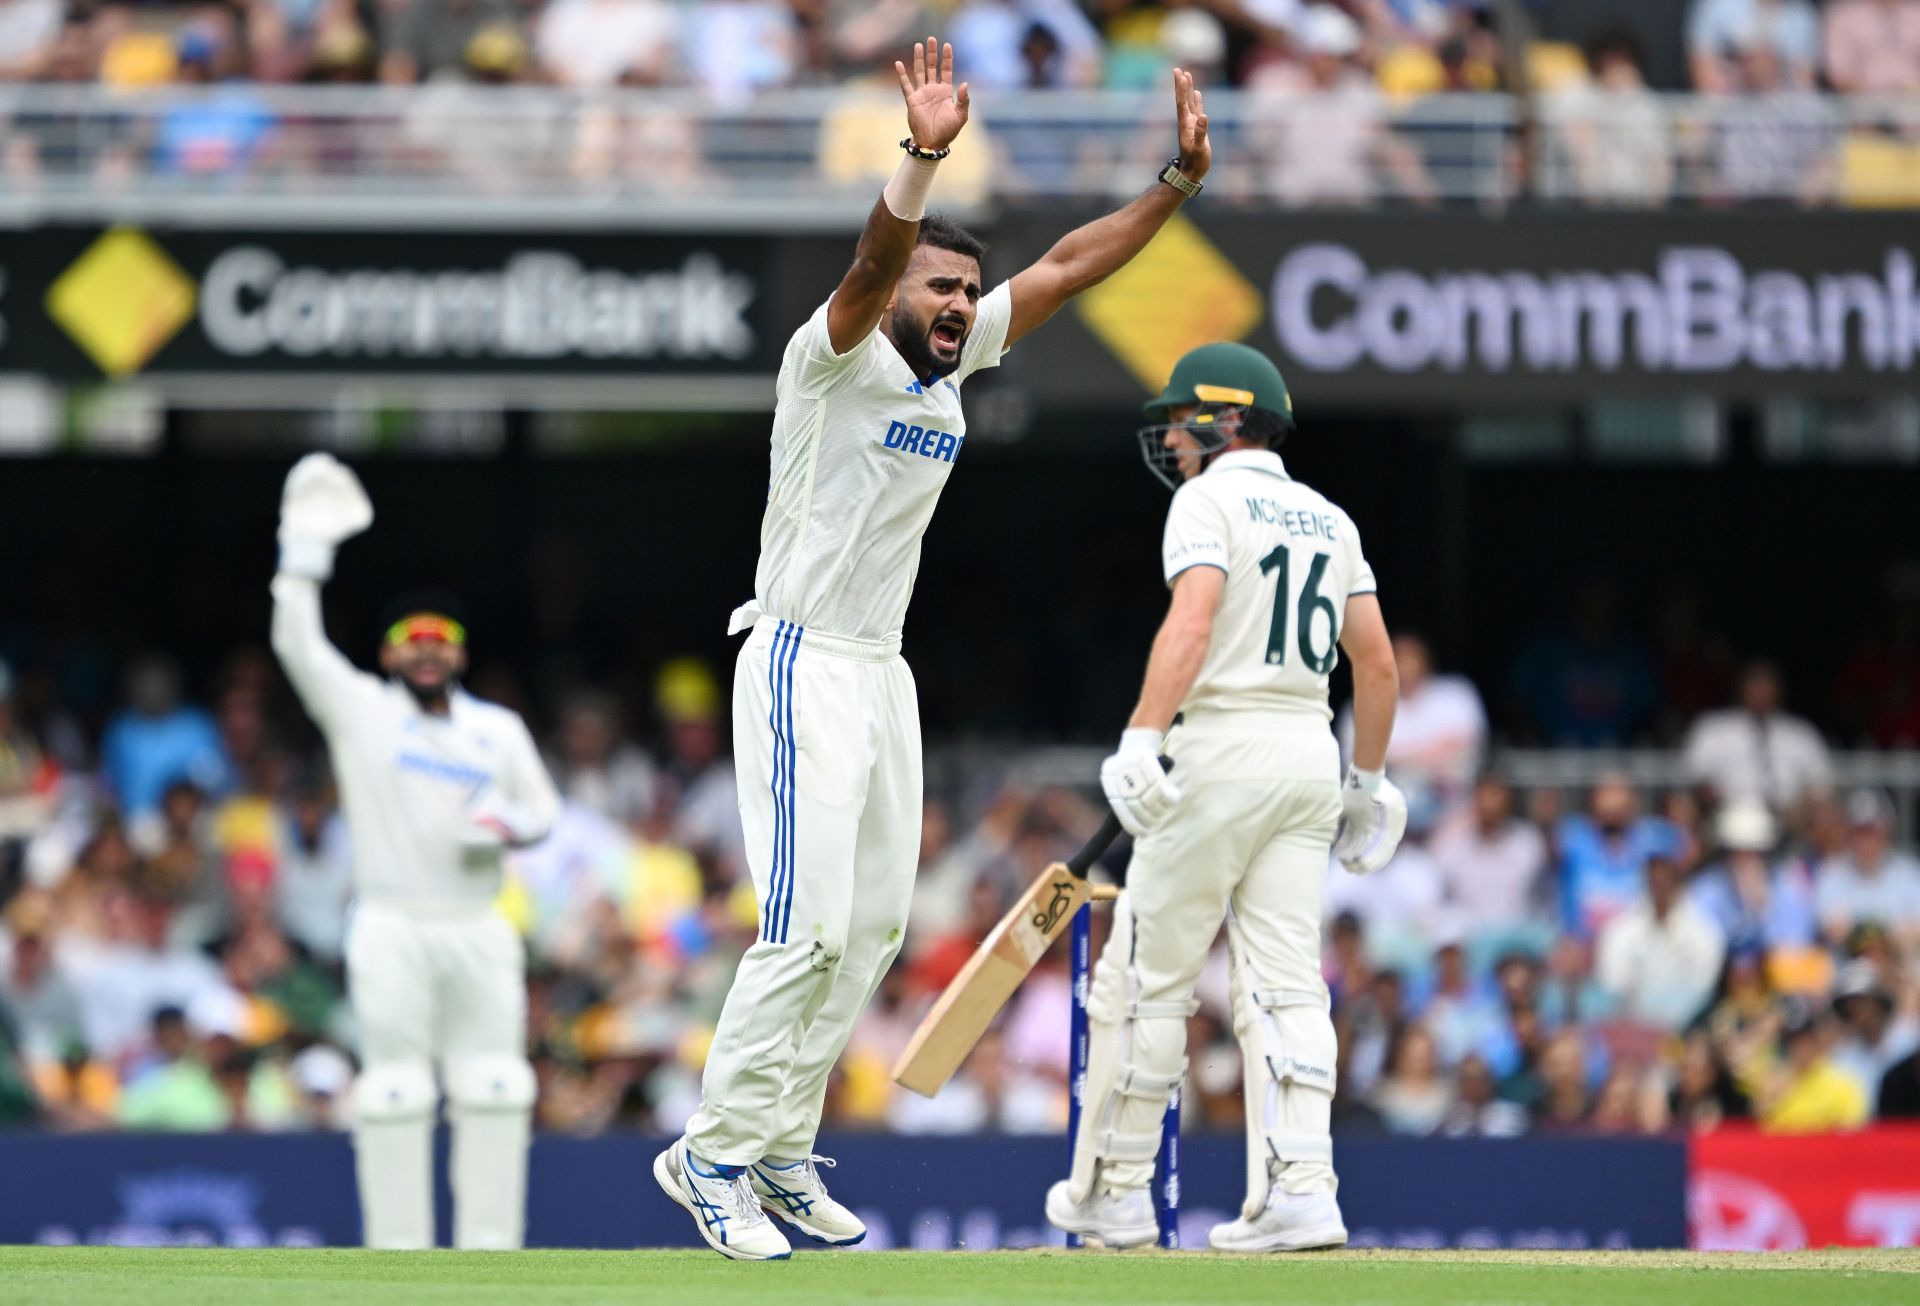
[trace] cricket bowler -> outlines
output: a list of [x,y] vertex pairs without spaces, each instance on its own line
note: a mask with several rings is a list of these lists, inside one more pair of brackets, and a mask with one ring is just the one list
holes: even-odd
[[734,612],[729,631],[749,630],[733,679],[734,746],[743,826],[759,909],[759,935],[740,963],[705,1064],[702,1107],[653,1167],[662,1189],[689,1212],[707,1245],[733,1259],[784,1259],[791,1247],[780,1226],[833,1246],[860,1242],[866,1227],[825,1190],[813,1150],[830,1070],[902,942],[918,856],[923,795],[921,745],[914,680],[899,650],[925,529],[967,440],[960,387],[1073,298],[1129,262],[1188,197],[1198,192],[1211,160],[1201,96],[1187,72],[1174,71],[1178,154],[1130,205],[1067,234],[1042,259],[983,295],[983,245],[953,222],[925,214],[937,173],[968,121],[968,85],[953,86],[953,50],[930,38],[895,68],[907,110],[900,166],[869,215],[851,266],[830,297],[790,339],[777,380],[769,485],[753,600]]
[[528,729],[515,713],[466,694],[457,683],[467,664],[465,625],[449,597],[404,596],[390,613],[378,657],[386,680],[357,670],[325,637],[319,595],[339,543],[371,525],[372,508],[354,473],[327,454],[311,454],[296,463],[285,483],[279,527],[280,563],[273,581],[272,645],[290,681],[326,739],[351,840],[356,896],[344,953],[363,1065],[354,1089],[353,1132],[364,1241],[369,1248],[408,1249],[434,1247],[432,1137],[441,1086],[449,1102],[455,1246],[470,1249],[510,1249],[522,1246],[530,1117],[536,1094],[535,1074],[525,1055],[524,959],[519,938],[493,905],[501,887],[503,852],[543,838],[560,804]]
[[[1294,422],[1284,379],[1264,354],[1238,343],[1211,343],[1182,356],[1139,435],[1148,466],[1175,490],[1163,537],[1163,569],[1172,600],[1149,657],[1142,694],[1117,751],[1102,764],[1101,783],[1111,806],[1137,844],[1089,996],[1090,1054],[1071,1176],[1048,1190],[1046,1215],[1057,1228],[1121,1248],[1149,1242],[1158,1232],[1149,1188],[1166,1104],[1184,1076],[1195,983],[1225,914],[1231,951],[1233,1024],[1244,1053],[1249,1186],[1240,1219],[1211,1230],[1216,1250],[1277,1251],[1344,1245],[1347,1235],[1335,1195],[1330,1126],[1337,1043],[1320,966],[1321,893],[1331,854],[1357,874],[1384,866],[1404,833],[1406,803],[1382,772],[1397,699],[1397,672],[1370,569],[1351,518],[1315,490],[1290,477],[1277,451]],[[1342,784],[1327,689],[1340,647],[1352,662],[1355,693],[1353,762]]]

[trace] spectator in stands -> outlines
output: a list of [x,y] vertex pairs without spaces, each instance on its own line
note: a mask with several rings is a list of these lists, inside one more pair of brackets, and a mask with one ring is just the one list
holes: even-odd
[[[1101,69],[1101,41],[1097,30],[1072,0],[969,0],[957,8],[948,24],[956,54],[955,80],[968,80],[976,92],[983,89],[1050,88],[1094,85]],[[1050,45],[1052,53],[1037,61],[1035,55]]]
[[565,799],[619,823],[633,825],[644,820],[656,803],[658,786],[651,763],[639,748],[622,738],[617,704],[606,694],[586,693],[576,695],[562,711],[555,754],[549,756],[548,765]]
[[1691,894],[1693,902],[1713,923],[1718,932],[1734,945],[1751,944],[1769,953],[1812,945],[1818,934],[1811,883],[1798,861],[1773,859],[1778,840],[1777,824],[1764,806],[1750,800],[1730,804],[1720,811],[1715,828],[1721,860],[1697,876]]
[[1727,1120],[1747,1118],[1751,1106],[1717,1053],[1712,1039],[1705,1030],[1697,1029],[1687,1035],[1667,1100],[1667,1114],[1670,1121],[1685,1129],[1704,1131],[1714,1128]]
[[1666,108],[1645,84],[1644,53],[1637,36],[1625,28],[1603,30],[1590,37],[1585,48],[1590,77],[1559,89],[1547,102],[1545,113],[1570,161],[1575,195],[1587,204],[1622,207],[1650,207],[1664,205],[1672,191],[1674,142]]
[[685,11],[681,57],[693,80],[709,94],[723,100],[736,99],[766,89],[790,84],[796,75],[802,50],[799,26],[790,7],[775,0],[705,0]]
[[1811,723],[1783,711],[1784,685],[1777,665],[1759,659],[1746,667],[1737,686],[1737,705],[1704,715],[1691,727],[1683,746],[1689,776],[1710,788],[1723,801],[1756,800],[1782,811],[1792,811],[1810,792],[1830,786],[1833,770],[1827,746]]
[[288,1078],[299,1096],[292,1122],[300,1129],[338,1132],[348,1128],[349,1093],[354,1076],[351,1064],[343,1053],[329,1045],[316,1043],[296,1056],[289,1066]]
[[1497,1094],[1497,1083],[1483,1058],[1471,1053],[1459,1063],[1455,1101],[1441,1122],[1438,1133],[1448,1137],[1515,1137],[1525,1133],[1529,1124],[1526,1109],[1516,1103],[1501,1099]]
[[1920,863],[1910,854],[1892,846],[1893,811],[1885,796],[1872,790],[1859,790],[1848,799],[1849,834],[1847,851],[1822,862],[1816,873],[1816,908],[1827,939],[1840,944],[1857,926],[1871,923],[1880,925],[1909,947],[1920,941]]
[[1539,1060],[1539,1098],[1531,1114],[1535,1132],[1560,1133],[1585,1130],[1593,1104],[1587,1081],[1585,1052],[1579,1031],[1573,1028],[1559,1030],[1546,1043]]
[[1435,979],[1421,1019],[1433,1036],[1442,1065],[1454,1067],[1498,1034],[1503,1020],[1496,996],[1470,977],[1465,949],[1457,942],[1450,939],[1440,944],[1435,953]]
[[1845,967],[1835,987],[1834,1009],[1842,1030],[1833,1054],[1836,1064],[1855,1078],[1870,1101],[1878,1096],[1880,1085],[1894,1066],[1920,1050],[1920,1017],[1910,1008],[1902,1011],[1869,962],[1855,961]]
[[400,0],[393,4],[380,6],[382,58],[380,64],[381,81],[405,85],[441,76],[459,77],[469,65],[469,51],[476,36],[484,29],[501,24],[516,25],[515,10],[508,0]]
[[1305,62],[1266,62],[1249,77],[1247,88],[1251,98],[1248,140],[1261,157],[1267,196],[1285,207],[1368,205],[1382,195],[1381,174],[1391,174],[1398,194],[1420,203],[1438,199],[1438,191],[1416,152],[1390,130],[1385,100],[1361,61],[1363,34],[1348,14],[1329,4],[1312,4],[1302,13],[1295,34]]
[[1694,87],[1709,94],[1734,94],[1743,89],[1739,65],[1742,53],[1762,46],[1774,55],[1789,86],[1811,88],[1819,52],[1819,32],[1813,4],[1808,0],[1694,0],[1687,15],[1686,42]]
[[1474,788],[1470,805],[1437,830],[1429,847],[1442,884],[1444,910],[1453,927],[1471,939],[1518,926],[1535,914],[1542,873],[1547,865],[1547,843],[1537,826],[1516,816],[1512,788],[1491,774],[1482,777]]
[[33,80],[40,76],[60,34],[65,7],[61,0],[0,0],[0,82]]
[[1433,933],[1445,924],[1441,871],[1424,845],[1424,831],[1411,829],[1385,868],[1362,877],[1348,872],[1336,863],[1330,863],[1324,901],[1327,912],[1352,911],[1363,921],[1380,954],[1411,963],[1425,953]]
[[1421,1136],[1436,1133],[1455,1105],[1454,1089],[1440,1070],[1435,1041],[1422,1025],[1414,1024],[1403,1028],[1388,1060],[1387,1072],[1373,1088],[1372,1101],[1389,1133]]
[[149,656],[137,661],[126,676],[127,708],[109,723],[101,744],[101,766],[107,784],[127,820],[135,825],[155,819],[165,788],[175,780],[186,778],[208,793],[223,793],[230,780],[230,769],[211,716],[201,708],[181,704],[180,672],[165,658]]
[[57,1065],[69,1047],[85,1039],[79,995],[54,954],[55,915],[50,895],[45,890],[29,889],[16,895],[0,914],[0,1023],[11,1027],[14,1046],[31,1072]]
[[1741,99],[1724,105],[1714,121],[1712,146],[1715,196],[1728,201],[1773,200],[1810,205],[1828,197],[1832,191],[1837,124],[1828,102],[1807,85],[1788,83],[1777,49],[1760,42],[1730,55],[1728,59]]
[[[1400,695],[1385,764],[1407,797],[1410,809],[1424,809],[1409,821],[1427,827],[1451,813],[1461,803],[1479,770],[1487,743],[1487,718],[1479,693],[1465,676],[1433,674],[1431,652],[1424,638],[1415,633],[1396,633],[1392,644],[1400,677]],[[1350,705],[1342,709],[1338,729],[1345,752],[1352,738],[1352,710]]]
[[1654,855],[1645,864],[1646,892],[1639,902],[1609,921],[1599,932],[1595,967],[1596,978],[1624,1020],[1670,1032],[1684,1028],[1700,1014],[1711,999],[1721,971],[1725,950],[1724,932],[1684,892],[1679,869],[1670,857]]
[[0,899],[4,897],[18,867],[27,841],[44,829],[52,817],[54,791],[60,771],[45,753],[30,727],[16,710],[13,674],[5,661],[0,659]]
[[1723,1052],[1742,1089],[1749,1095],[1763,1130],[1780,1133],[1815,1133],[1856,1128],[1868,1121],[1873,1103],[1852,1075],[1845,1072],[1829,1054],[1829,1033],[1804,1004],[1794,1003],[1783,1013],[1769,1012],[1747,1034],[1730,1042]]
[[164,108],[155,127],[154,168],[164,173],[206,176],[244,174],[269,151],[277,118],[267,103],[236,75],[244,68],[244,53],[237,48],[238,35],[229,20],[214,21],[206,15],[181,30],[176,41],[176,81],[186,86],[218,88],[173,100]]
[[1823,36],[1825,77],[1837,90],[1847,94],[1874,95],[1910,94],[1920,90],[1920,0],[1832,0],[1825,11]]
[[1591,938],[1613,918],[1629,909],[1640,898],[1649,857],[1675,858],[1679,846],[1676,831],[1663,819],[1639,815],[1637,794],[1624,776],[1612,774],[1600,778],[1589,795],[1588,812],[1565,817],[1556,833],[1554,855],[1559,865],[1562,927],[1577,937]]
[[204,1131],[224,1128],[230,1116],[189,1031],[185,1014],[178,1006],[163,1006],[152,1015],[149,1062],[126,1087],[120,1106],[119,1123],[131,1129]]
[[324,966],[336,966],[342,959],[346,921],[353,894],[351,854],[346,827],[334,801],[330,786],[311,783],[293,796],[287,816],[280,857],[272,882],[273,918],[288,937]]
[[540,66],[561,85],[578,88],[607,87],[623,81],[653,85],[672,81],[679,55],[680,13],[668,0],[554,0],[538,15],[534,46]]

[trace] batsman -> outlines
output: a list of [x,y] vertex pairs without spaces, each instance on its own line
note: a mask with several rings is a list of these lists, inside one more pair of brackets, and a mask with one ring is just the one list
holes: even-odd
[[[1182,1080],[1195,983],[1225,915],[1231,956],[1233,1025],[1244,1052],[1248,1190],[1240,1218],[1210,1232],[1216,1250],[1284,1252],[1345,1244],[1329,1135],[1337,1043],[1320,966],[1321,893],[1331,854],[1357,874],[1379,869],[1391,856],[1405,828],[1405,801],[1382,772],[1397,696],[1397,673],[1370,566],[1349,515],[1288,473],[1277,450],[1293,426],[1291,399],[1279,371],[1261,352],[1236,343],[1213,343],[1182,356],[1138,435],[1148,467],[1175,491],[1163,538],[1163,566],[1172,601],[1150,652],[1142,695],[1116,751],[1100,769],[1105,796],[1137,845],[1088,1000],[1092,1041],[1071,1176],[1048,1190],[1045,1213],[1056,1227],[1124,1248],[1156,1237],[1150,1185],[1166,1103]],[[1354,757],[1342,783],[1327,689],[1341,647],[1352,662],[1355,697]]]

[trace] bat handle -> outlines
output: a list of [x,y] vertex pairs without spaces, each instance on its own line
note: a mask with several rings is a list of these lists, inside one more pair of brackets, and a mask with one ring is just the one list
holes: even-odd
[[[1084,880],[1092,865],[1100,858],[1124,830],[1117,815],[1110,812],[1098,830],[1066,864],[1071,873]],[[1159,760],[1164,771],[1171,772],[1174,766],[1174,760],[1162,754]]]

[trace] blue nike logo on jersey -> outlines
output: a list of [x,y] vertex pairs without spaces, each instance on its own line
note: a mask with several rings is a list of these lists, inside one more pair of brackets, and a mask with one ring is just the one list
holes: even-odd
[[890,422],[883,441],[884,447],[950,463],[954,461],[964,443],[964,435],[894,420]]

